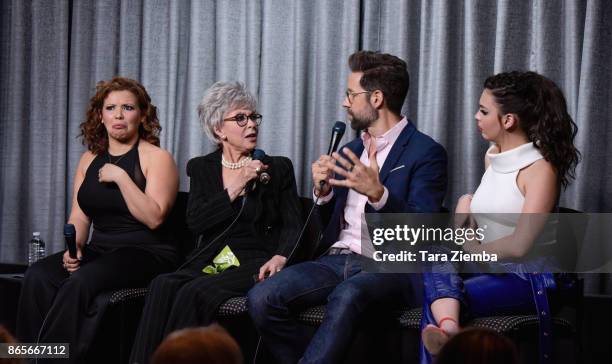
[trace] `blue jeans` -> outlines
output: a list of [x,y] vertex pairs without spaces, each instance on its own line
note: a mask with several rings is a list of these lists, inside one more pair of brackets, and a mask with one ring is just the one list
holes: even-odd
[[[287,267],[277,274],[256,285],[248,292],[248,304],[249,312],[265,344],[280,363],[295,363],[301,358],[301,363],[335,363],[341,361],[351,341],[353,333],[366,309],[382,307],[415,307],[421,304],[422,285],[420,275],[410,274],[361,272],[363,271],[357,254],[323,256],[314,261],[306,262]],[[296,315],[303,309],[327,303],[325,316],[321,325],[310,340],[298,323]],[[377,310],[372,312],[388,313],[390,310]]]

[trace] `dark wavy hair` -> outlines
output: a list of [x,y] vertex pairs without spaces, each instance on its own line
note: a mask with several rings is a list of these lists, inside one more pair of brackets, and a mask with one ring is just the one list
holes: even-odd
[[575,168],[580,160],[580,153],[574,145],[574,140],[577,133],[577,126],[568,113],[565,97],[560,89],[554,82],[543,76],[534,72],[527,72],[513,71],[495,75],[485,79],[484,88],[490,90],[500,108],[500,116],[507,114],[515,114],[518,118],[519,127],[525,132],[529,140],[556,169],[559,181],[564,188],[575,178]]
[[157,108],[151,103],[151,99],[145,88],[138,82],[134,80],[122,77],[115,77],[110,80],[98,82],[96,86],[96,93],[90,100],[86,115],[86,120],[80,126],[82,142],[92,153],[97,154],[104,152],[108,149],[108,136],[105,128],[101,121],[101,117],[104,101],[109,94],[114,91],[129,91],[137,98],[138,106],[141,112],[145,116],[144,122],[139,125],[139,137],[154,145],[159,146],[159,134],[162,129],[157,116]]
[[395,114],[400,115],[403,104],[409,89],[409,76],[406,62],[395,56],[378,52],[368,51],[359,51],[350,55],[348,62],[351,72],[363,72],[360,83],[364,90],[371,91],[378,90],[382,91],[386,101],[387,108]]

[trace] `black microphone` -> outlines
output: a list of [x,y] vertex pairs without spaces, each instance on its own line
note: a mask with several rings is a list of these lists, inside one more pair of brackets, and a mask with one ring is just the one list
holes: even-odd
[[331,155],[333,152],[337,151],[340,141],[344,134],[345,133],[346,125],[344,122],[340,121],[336,121],[332,129],[332,134],[329,145],[327,155]]
[[[268,158],[264,151],[260,149],[255,149],[253,153],[252,159],[254,160],[258,160],[265,164],[266,164]],[[259,174],[259,180],[261,183],[265,185],[269,183],[271,179],[271,176],[265,171],[264,171]]]
[[[337,151],[339,144],[345,132],[346,128],[346,124],[341,121],[336,121],[332,129],[332,134],[329,145],[327,155],[331,155],[333,152]],[[320,188],[322,189],[325,184],[325,181],[320,181]]]
[[76,232],[75,228],[73,224],[65,224],[64,229],[64,235],[66,244],[68,248],[69,254],[69,255],[72,259],[76,259],[77,257],[76,238]]

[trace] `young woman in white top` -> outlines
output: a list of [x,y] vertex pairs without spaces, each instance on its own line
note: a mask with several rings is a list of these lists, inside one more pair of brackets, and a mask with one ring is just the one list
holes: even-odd
[[[495,253],[500,260],[524,257],[532,248],[536,235],[527,230],[529,214],[550,213],[556,209],[561,189],[572,180],[580,155],[573,143],[577,130],[576,125],[568,113],[564,96],[554,82],[536,73],[515,71],[491,76],[486,81],[475,118],[482,137],[493,144],[485,156],[485,173],[474,195],[464,195],[459,199],[455,212],[461,216],[476,214],[474,224],[488,227],[484,241],[471,241],[464,244],[464,251]],[[547,341],[550,322],[545,313],[549,310],[545,292],[555,289],[555,281],[552,273],[530,274],[524,269],[515,269],[512,273],[459,275],[455,272],[441,272],[434,266],[431,273],[424,273],[425,301],[423,314],[421,358],[424,363],[431,362],[431,354],[436,355],[448,339],[459,331],[460,310],[464,316],[473,317],[536,312],[536,307],[546,312],[540,316],[543,341]],[[495,217],[502,213],[513,214],[515,221],[506,221]]]

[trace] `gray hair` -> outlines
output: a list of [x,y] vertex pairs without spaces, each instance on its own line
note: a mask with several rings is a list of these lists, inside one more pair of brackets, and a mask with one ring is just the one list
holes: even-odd
[[255,98],[246,88],[244,84],[235,81],[233,82],[216,82],[207,90],[197,108],[199,120],[207,136],[212,142],[220,145],[222,143],[214,132],[215,128],[219,129],[222,125],[224,115],[228,112],[237,109],[247,109],[255,111],[257,106],[257,102]]

